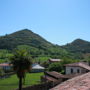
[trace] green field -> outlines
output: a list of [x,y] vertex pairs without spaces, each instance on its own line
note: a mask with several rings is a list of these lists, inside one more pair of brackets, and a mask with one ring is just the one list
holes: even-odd
[[[15,90],[15,88],[18,88],[18,79],[16,75],[13,75],[8,78],[4,79],[0,79],[0,90]],[[40,83],[40,76],[44,75],[42,74],[44,73],[30,73],[26,75],[25,85],[23,85],[23,87],[36,84]]]

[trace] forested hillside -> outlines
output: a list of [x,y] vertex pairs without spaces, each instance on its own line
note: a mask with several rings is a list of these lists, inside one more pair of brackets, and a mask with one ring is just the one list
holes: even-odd
[[53,44],[49,42],[37,34],[32,32],[31,30],[26,29],[16,32],[13,33],[8,35],[2,36],[0,38],[0,49],[6,49],[10,51],[12,51],[16,48],[27,49],[33,57],[40,56],[44,56],[56,58],[60,58],[68,54],[68,53],[64,48],[63,50],[60,46],[56,45]]
[[[89,55],[90,51],[90,42],[88,41],[86,41],[81,39],[77,39],[75,40],[71,43],[70,43],[66,45],[61,47],[63,48],[71,53],[73,53],[75,57],[75,54],[78,58],[79,57],[83,58],[86,57],[87,54],[89,57],[90,53]],[[84,57],[83,57],[83,56],[84,56]]]
[[[0,53],[1,56],[0,57],[5,57],[4,55],[2,56],[2,54],[3,50],[12,53],[15,48],[24,49],[25,49],[29,52],[32,57],[43,57],[58,58],[67,58],[78,59],[82,59],[88,55],[89,57],[90,53],[89,55],[90,51],[90,42],[80,39],[77,39],[73,41],[73,42],[63,46],[55,45],[49,42],[43,38],[39,35],[35,33],[30,30],[26,29],[24,29],[19,31],[18,31],[11,34],[6,35],[4,36],[0,36],[0,51],[1,55]],[[10,56],[9,53],[8,55]]]
[[11,34],[0,37],[0,49],[9,49],[7,50],[13,49],[19,45],[28,45],[38,48],[46,48],[52,46],[52,44],[44,39],[40,36],[39,35],[34,33],[31,31],[27,29],[26,29],[19,31]]
[[68,44],[64,46],[63,47],[69,51],[73,53],[79,52],[84,53],[90,53],[90,42],[80,39],[77,39],[75,40],[71,43]]

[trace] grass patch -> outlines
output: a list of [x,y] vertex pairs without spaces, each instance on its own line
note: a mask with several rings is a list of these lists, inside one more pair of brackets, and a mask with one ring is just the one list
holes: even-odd
[[[4,79],[0,79],[0,90],[15,90],[13,89],[18,88],[18,79],[16,75],[12,75],[11,77]],[[23,85],[24,87],[32,85],[39,84],[40,82],[40,77],[44,74],[42,73],[28,73],[27,75],[26,73],[25,85]]]
[[8,61],[4,59],[0,59],[0,63],[4,63]]

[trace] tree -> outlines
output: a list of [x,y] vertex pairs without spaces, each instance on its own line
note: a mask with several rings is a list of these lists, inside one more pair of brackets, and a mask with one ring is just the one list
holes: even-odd
[[51,71],[55,71],[63,73],[61,72],[64,70],[62,64],[60,63],[53,63],[49,65],[48,70]]
[[17,51],[16,49],[12,57],[11,58],[11,64],[13,65],[13,69],[14,69],[19,79],[19,90],[22,90],[22,78],[25,78],[25,73],[30,70],[31,66],[31,59],[28,55],[28,53],[24,50],[17,49]]

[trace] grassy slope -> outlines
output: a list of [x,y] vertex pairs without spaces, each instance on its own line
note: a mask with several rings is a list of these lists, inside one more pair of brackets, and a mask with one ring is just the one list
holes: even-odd
[[[18,88],[18,79],[16,75],[13,75],[9,78],[0,80],[0,90],[15,90],[13,89]],[[31,74],[27,74],[26,77],[26,81],[24,86],[27,86],[37,84],[40,82],[40,76],[44,75],[42,74],[44,73],[29,73]]]

